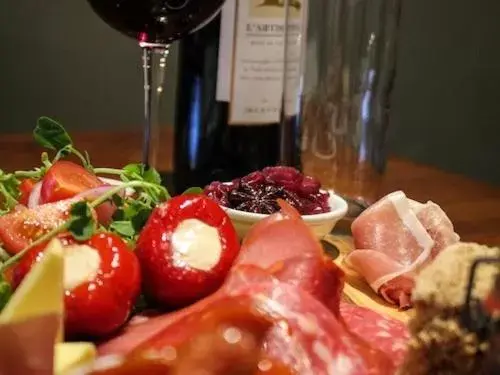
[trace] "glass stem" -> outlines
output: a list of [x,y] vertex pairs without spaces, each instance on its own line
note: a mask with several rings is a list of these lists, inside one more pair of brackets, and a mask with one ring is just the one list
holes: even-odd
[[158,168],[157,162],[160,140],[160,132],[161,122],[160,115],[161,101],[163,97],[163,89],[165,78],[166,69],[169,52],[169,45],[141,43],[143,54],[144,92],[144,120],[143,151],[142,160],[145,165],[149,167]]

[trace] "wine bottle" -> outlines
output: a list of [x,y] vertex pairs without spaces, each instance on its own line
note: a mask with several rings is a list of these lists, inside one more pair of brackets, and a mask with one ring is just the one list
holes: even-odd
[[284,70],[285,9],[282,2],[265,0],[227,0],[220,14],[209,24],[179,42],[179,75],[176,105],[174,167],[174,190],[179,193],[189,186],[203,187],[213,181],[229,181],[265,167],[278,164],[280,155],[280,123],[282,110]]

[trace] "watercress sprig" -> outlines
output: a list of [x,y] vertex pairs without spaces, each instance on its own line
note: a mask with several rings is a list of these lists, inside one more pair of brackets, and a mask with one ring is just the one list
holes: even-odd
[[92,167],[88,153],[83,154],[74,147],[72,139],[61,124],[54,120],[48,117],[40,117],[34,130],[33,133],[34,138],[37,143],[46,148],[56,151],[56,154],[52,162],[53,163],[68,155],[72,154],[79,158],[83,166],[92,172],[93,167]]
[[10,284],[10,283],[5,280],[4,280],[3,276],[0,276],[0,311],[2,311],[5,306],[6,306],[12,295],[12,288]]
[[61,124],[51,118],[45,117],[40,117],[33,132],[34,139],[41,146],[56,152],[54,157],[51,161],[47,153],[43,152],[41,158],[41,166],[29,171],[17,171],[13,173],[6,173],[0,169],[0,215],[9,211],[17,205],[20,193],[18,188],[22,179],[31,179],[37,181],[41,180],[49,168],[57,161],[71,154],[74,155],[80,159],[84,167],[91,171],[93,169],[87,152],[82,153],[74,147],[72,139]]
[[0,214],[7,212],[14,208],[18,203],[19,192],[18,187],[20,183],[13,173],[6,173],[2,170],[0,170],[0,192],[2,205],[0,207]]

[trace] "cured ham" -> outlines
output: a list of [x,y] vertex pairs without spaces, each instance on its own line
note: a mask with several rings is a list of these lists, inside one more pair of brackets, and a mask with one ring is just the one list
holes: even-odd
[[350,253],[345,260],[346,265],[356,271],[365,278],[373,290],[380,294],[384,299],[403,308],[411,307],[411,292],[413,288],[415,276],[421,268],[434,259],[437,254],[445,248],[459,241],[459,237],[454,231],[453,225],[445,213],[439,206],[432,202],[424,204],[408,199],[403,192],[399,191],[386,196],[368,209],[353,222],[352,231],[356,250]]
[[54,344],[59,327],[60,319],[56,314],[50,314],[24,320],[19,322],[4,324],[0,324],[0,375],[53,375]]
[[281,212],[270,216],[256,224],[248,233],[243,242],[239,258],[237,260],[236,264],[253,264],[265,269],[290,258],[311,256],[318,259],[322,257],[323,251],[321,245],[312,234],[309,228],[305,225],[297,211],[285,202],[280,199]]
[[[304,223],[296,210],[284,201],[280,201],[281,212],[270,216],[255,225],[245,238],[235,270],[244,265],[251,265],[260,268],[260,272],[264,271],[281,281],[300,287],[310,293],[327,306],[338,316],[338,309],[344,281],[344,272],[329,259],[323,255],[323,249],[310,230]],[[247,269],[243,277],[251,276]],[[254,270],[253,275],[259,271]]]

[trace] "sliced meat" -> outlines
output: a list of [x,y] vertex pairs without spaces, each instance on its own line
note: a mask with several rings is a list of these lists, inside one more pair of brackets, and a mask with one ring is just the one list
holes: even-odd
[[[283,212],[273,215],[256,225],[243,246],[239,263],[234,266],[223,287],[215,294],[185,309],[159,317],[137,317],[125,328],[122,334],[100,345],[99,350],[100,354],[128,353],[138,345],[148,341],[153,336],[184,316],[198,312],[213,300],[243,288],[261,283],[277,283],[281,281],[301,288],[314,296],[338,316],[338,308],[343,286],[343,271],[332,262],[325,259],[322,254],[322,250],[318,242],[301,219],[299,214],[289,205],[283,204]],[[295,232],[294,236],[281,236],[290,232]]]
[[267,356],[272,360],[278,360],[296,371],[298,375],[329,374],[391,374],[395,371],[392,361],[380,351],[376,356],[366,356],[358,351],[358,346],[352,341],[351,336],[328,309],[313,297],[304,291],[289,284],[288,283],[262,283],[231,293],[230,299],[224,298],[209,303],[200,312],[186,316],[158,334],[153,338],[136,349],[138,351],[160,351],[175,345],[191,336],[197,331],[203,316],[225,304],[231,305],[236,300],[250,307],[253,314],[267,317],[273,321],[273,327],[266,337],[263,347]]
[[137,315],[115,336],[99,343],[97,347],[99,355],[102,356],[118,354],[123,355],[128,355],[139,346],[145,343],[153,337],[184,317],[200,311],[212,300],[218,298],[218,293],[184,309],[169,313],[164,313],[152,312],[148,314]]
[[234,306],[235,301],[250,308],[253,314],[273,320],[273,327],[266,337],[264,345],[266,356],[272,360],[279,361],[291,368],[299,375],[320,374],[393,374],[395,370],[394,363],[383,351],[374,350],[366,345],[344,327],[325,306],[305,291],[292,285],[274,280],[260,282],[251,286],[243,286],[230,292],[219,292],[214,296],[199,303],[187,313],[157,317],[139,325],[122,334],[118,341],[107,343],[104,351],[102,345],[99,349],[100,354],[135,354],[147,351],[160,351],[179,345],[201,329],[203,318],[220,309],[220,306]]
[[[444,249],[460,241],[459,235],[454,231],[454,227],[450,219],[438,205],[430,201],[425,204],[418,203],[417,209],[413,208],[419,220],[426,229],[431,238],[433,239],[434,243],[431,254],[431,258],[433,259]],[[411,201],[412,207],[415,207],[415,201]]]
[[255,265],[247,264],[241,264],[243,265],[238,265],[233,268],[223,287],[223,289],[228,291],[235,290],[251,285],[255,285],[259,283],[266,282],[278,282],[279,280],[268,270],[266,270]]
[[319,258],[323,255],[322,247],[312,233],[310,229],[302,220],[300,216],[295,209],[283,201],[280,200],[281,212],[270,216],[256,224],[249,232],[243,242],[237,264],[253,264],[265,269],[290,258],[311,256]]
[[266,270],[254,265],[240,265],[235,267],[223,288],[229,291],[246,286],[254,285],[264,282],[283,282],[300,288],[313,296],[327,307],[339,318],[339,306],[343,290],[344,276],[344,272],[334,263],[326,258],[306,257],[295,257],[282,262],[279,262],[272,267]]
[[355,250],[348,256],[347,260],[349,267],[355,269],[359,274],[364,276],[365,280],[369,283],[372,289],[377,292],[386,300],[397,305],[402,309],[411,307],[411,295],[414,285],[414,278],[415,272],[407,271],[407,267],[396,261],[385,253],[373,250]]
[[242,266],[252,266],[260,268],[260,270],[245,268],[233,275],[233,281],[246,282],[251,278],[269,278],[264,271],[265,270],[280,281],[289,283],[305,290],[322,302],[337,315],[344,282],[344,273],[337,265],[323,255],[323,250],[320,244],[309,228],[303,221],[299,213],[291,206],[284,201],[280,201],[281,211],[256,224],[244,241],[235,270]]
[[[253,230],[243,245],[242,255],[223,286],[218,292],[186,309],[162,316],[143,318],[144,322],[133,322],[121,336],[99,346],[99,354],[138,354],[147,351],[161,351],[181,344],[202,330],[203,319],[216,311],[229,311],[236,303],[241,304],[258,316],[272,321],[272,328],[266,335],[263,346],[265,357],[273,361],[279,361],[299,375],[359,374],[388,375],[395,373],[397,360],[390,357],[392,352],[385,353],[378,345],[373,335],[368,338],[362,337],[362,324],[354,318],[363,315],[367,331],[374,332],[372,320],[381,319],[377,313],[371,315],[362,310],[356,310],[349,319],[341,320],[339,307],[344,274],[334,263],[325,259],[319,244],[298,215],[285,206],[283,211],[258,224]],[[393,334],[400,335],[399,331],[388,329]]]
[[60,317],[55,314],[51,314],[13,323],[0,325],[0,375],[52,375],[54,372],[53,360],[54,356],[54,345],[60,324]]
[[320,258],[314,256],[300,257],[290,258],[276,264],[270,269],[272,275],[282,282],[285,282],[298,287],[308,292],[333,312],[336,317],[339,317],[339,306],[342,295],[345,275],[343,271],[330,259],[326,257]]
[[398,191],[383,198],[367,210],[352,223],[352,231],[356,250],[347,256],[345,260],[346,265],[356,271],[365,278],[372,288],[389,302],[406,308],[410,303],[414,276],[421,268],[427,264],[443,249],[459,240],[458,236],[454,231],[452,223],[440,207],[432,202],[424,204],[408,199],[403,192]]
[[366,308],[346,303],[341,303],[340,308],[342,319],[349,332],[353,333],[353,341],[359,344],[361,348],[375,348],[388,355],[393,362],[395,368],[397,368],[403,363],[407,350],[408,341],[410,336],[406,325],[402,322]]
[[[267,333],[272,326],[273,321],[265,316],[253,313],[251,306],[236,299],[217,304],[203,316],[197,315],[200,319],[196,322],[197,328],[192,334],[177,345],[165,347],[160,350],[150,350],[139,352],[129,356],[120,358],[114,357],[103,357],[90,369],[84,370],[84,374],[101,375],[155,374],[170,375],[200,374],[207,375],[256,375],[260,373],[259,368],[265,368],[265,375],[292,375],[292,370],[280,363],[270,360],[262,355],[262,345]],[[109,365],[105,366],[107,358]]]

